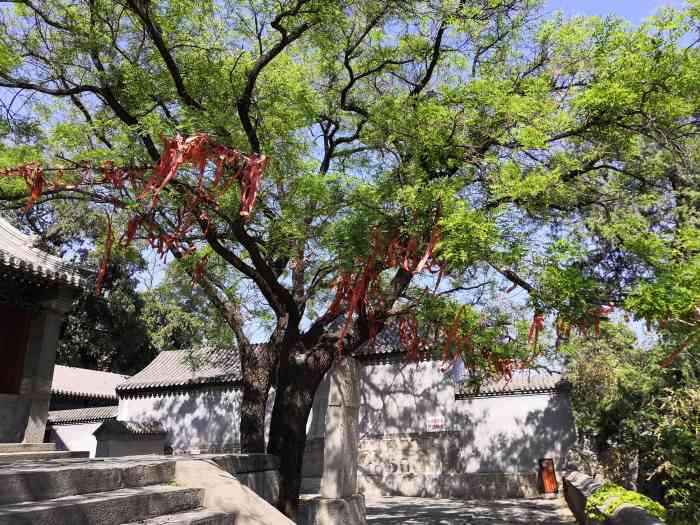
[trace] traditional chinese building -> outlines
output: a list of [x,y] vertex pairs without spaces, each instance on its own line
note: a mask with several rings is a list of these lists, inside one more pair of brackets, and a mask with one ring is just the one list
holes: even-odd
[[0,443],[39,443],[43,441],[50,400],[56,350],[61,324],[79,290],[86,285],[86,272],[36,248],[35,237],[23,233],[15,228],[0,216],[0,354],[2,361],[0,368]]

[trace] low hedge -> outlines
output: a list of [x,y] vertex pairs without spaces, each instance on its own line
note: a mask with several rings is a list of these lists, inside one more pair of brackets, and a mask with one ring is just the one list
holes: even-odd
[[664,521],[666,520],[667,512],[665,508],[657,502],[644,495],[634,491],[628,490],[618,485],[609,483],[602,486],[594,491],[587,500],[586,505],[586,516],[590,519],[604,521],[611,516],[622,504],[630,504],[643,509],[650,514]]

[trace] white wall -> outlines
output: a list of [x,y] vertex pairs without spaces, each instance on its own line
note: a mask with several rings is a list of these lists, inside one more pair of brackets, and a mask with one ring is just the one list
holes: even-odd
[[226,450],[237,449],[240,443],[239,432],[241,396],[240,390],[226,390],[219,387],[206,391],[194,391],[164,395],[150,395],[146,397],[123,398],[119,400],[118,420],[138,422],[159,422],[167,433],[166,445],[172,447],[175,452],[186,452],[197,448],[203,452],[207,450]]
[[52,425],[48,440],[50,442],[56,443],[58,450],[79,451],[89,451],[91,459],[95,457],[96,449],[96,439],[93,433],[103,422],[92,422],[86,423],[62,425]]
[[452,375],[439,372],[440,362],[430,361],[417,363],[404,362],[367,366],[362,369],[362,400],[360,414],[361,461],[367,466],[380,462],[397,465],[408,471],[468,473],[477,472],[514,472],[533,471],[537,469],[537,458],[553,457],[560,467],[568,448],[575,440],[572,415],[567,396],[560,394],[545,394],[456,399]]

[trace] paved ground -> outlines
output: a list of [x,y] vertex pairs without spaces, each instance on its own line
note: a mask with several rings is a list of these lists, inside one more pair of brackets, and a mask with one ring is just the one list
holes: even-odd
[[434,499],[401,497],[389,497],[385,498],[367,498],[367,525],[575,525],[576,521],[569,511],[563,499],[512,499],[492,501]]

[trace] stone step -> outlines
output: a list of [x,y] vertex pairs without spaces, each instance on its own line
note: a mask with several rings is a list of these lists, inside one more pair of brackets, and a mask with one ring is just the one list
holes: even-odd
[[56,443],[0,443],[0,454],[26,452],[48,452],[56,450]]
[[86,460],[26,461],[7,465],[0,470],[0,505],[30,501],[53,499],[75,495],[109,491],[122,488],[132,488],[167,483],[175,477],[175,460],[149,456],[151,457],[105,458]]
[[20,452],[4,453],[0,454],[0,463],[4,463],[20,461],[35,460],[46,460],[72,458],[85,458],[89,457],[89,451],[45,451],[43,452]]
[[118,525],[129,522],[136,522],[158,516],[199,508],[203,499],[203,490],[181,488],[169,485],[153,485],[148,487],[118,489],[113,491],[79,495],[34,502],[26,502],[0,506],[0,525]]
[[196,510],[166,515],[124,525],[234,525],[234,519],[232,515],[224,512],[201,509]]

